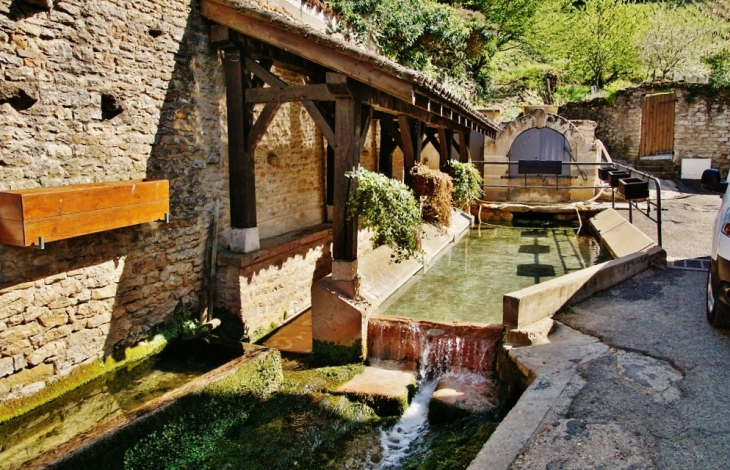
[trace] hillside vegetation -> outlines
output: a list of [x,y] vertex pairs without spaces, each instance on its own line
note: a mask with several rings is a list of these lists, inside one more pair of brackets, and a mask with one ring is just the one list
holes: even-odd
[[360,40],[371,39],[384,54],[399,63],[423,72],[478,103],[495,102],[561,103],[582,98],[590,94],[608,94],[636,83],[663,79],[708,82],[720,87],[730,85],[730,0],[720,0],[702,2],[603,0],[331,0],[331,7],[343,18],[339,28]]

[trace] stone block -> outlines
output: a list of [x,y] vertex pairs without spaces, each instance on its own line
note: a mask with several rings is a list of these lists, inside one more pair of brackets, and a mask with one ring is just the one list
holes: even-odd
[[327,277],[317,282],[312,285],[312,320],[313,340],[343,346],[353,346],[362,343],[365,321],[371,310],[371,305],[364,299],[352,299],[346,294],[338,290],[331,278]]
[[54,375],[54,365],[44,363],[32,368],[24,369],[21,371],[4,378],[0,379],[0,396],[2,396],[17,388],[23,387],[24,385],[42,382]]
[[416,378],[414,373],[382,369],[371,367],[365,367],[364,371],[354,377],[349,381],[338,387],[335,393],[344,394],[350,399],[362,402],[370,406],[380,416],[399,416],[404,413],[416,389]]
[[13,359],[10,357],[0,358],[0,377],[4,377],[11,374],[15,371]]
[[43,326],[48,329],[58,326],[64,325],[68,322],[69,318],[68,314],[63,310],[56,309],[43,314],[38,317],[38,322]]
[[65,342],[61,340],[51,342],[36,350],[26,357],[26,361],[32,366],[36,366],[44,361],[51,362],[59,358],[65,350]]
[[499,399],[496,388],[490,380],[479,374],[447,374],[440,379],[430,401],[428,418],[431,423],[442,423],[456,420],[465,416],[477,413],[486,413],[495,409],[499,403]]

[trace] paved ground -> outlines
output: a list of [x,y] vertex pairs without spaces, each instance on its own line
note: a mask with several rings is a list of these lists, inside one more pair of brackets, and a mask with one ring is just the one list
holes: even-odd
[[[512,465],[511,469],[726,469],[730,468],[730,331],[714,330],[705,320],[705,271],[669,268],[665,270],[649,270],[574,307],[570,313],[560,315],[556,319],[573,328],[598,338],[609,347],[605,352],[580,364],[577,377],[565,390],[563,398]],[[720,203],[718,196],[687,193],[680,191],[669,193],[665,205],[664,245],[671,259],[699,258],[709,256],[712,223]],[[650,236],[654,228],[642,222],[640,215],[634,222]]]

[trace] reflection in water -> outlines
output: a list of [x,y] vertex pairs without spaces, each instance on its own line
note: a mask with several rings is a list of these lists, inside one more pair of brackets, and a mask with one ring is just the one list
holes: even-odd
[[502,296],[506,293],[518,290],[604,261],[600,256],[600,245],[592,237],[576,236],[574,228],[551,228],[529,229],[490,225],[486,228],[474,229],[415,283],[403,292],[397,292],[389,302],[384,314],[423,320],[442,321],[456,321],[480,323],[502,323]]

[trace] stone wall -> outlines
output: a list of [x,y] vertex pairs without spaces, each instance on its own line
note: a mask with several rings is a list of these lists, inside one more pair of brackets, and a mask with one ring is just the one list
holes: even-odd
[[[225,250],[230,232],[225,84],[220,56],[209,44],[209,24],[200,17],[197,0],[149,0],[144,2],[60,0],[47,11],[22,0],[0,0],[0,169],[0,190],[42,187],[143,178],[162,178],[170,180],[171,224],[151,223],[50,243],[43,250],[0,246],[0,400],[31,394],[75,369],[148,337],[154,326],[171,318],[175,311],[199,312],[207,273],[203,268],[210,243],[208,235],[216,200],[220,201],[218,251]],[[324,141],[300,104],[284,104],[256,150],[257,212],[262,240],[322,223],[326,216],[324,201]],[[281,283],[283,259],[273,258],[252,268],[262,280],[261,302],[271,303],[266,294]],[[298,270],[300,257],[320,271],[330,269],[317,260],[329,258],[329,243],[303,253],[289,253],[293,262],[287,269]],[[276,70],[289,83],[302,83],[303,78]],[[295,287],[309,296],[309,285]]]
[[676,90],[674,145],[674,163],[678,166],[683,158],[713,158],[713,167],[727,170],[730,165],[730,105],[730,96],[725,92],[714,90],[708,86],[700,84],[667,83],[653,86],[645,86],[624,90],[618,93],[612,102],[603,98],[568,104],[560,107],[560,114],[569,119],[589,119],[597,122],[596,135],[605,145],[613,158],[631,161],[638,160],[641,131],[641,112],[642,96],[648,93]]
[[227,198],[225,94],[221,63],[208,42],[208,26],[199,16],[197,2],[189,0],[150,0],[143,2],[62,0],[46,11],[19,0],[0,0],[0,75],[3,81],[0,97],[0,190],[146,178],[170,179],[171,224],[151,223],[47,244],[45,250],[0,246],[0,399],[32,393],[75,368],[149,336],[150,328],[170,317],[175,309],[197,309],[203,282],[202,270],[207,232],[215,197]]

